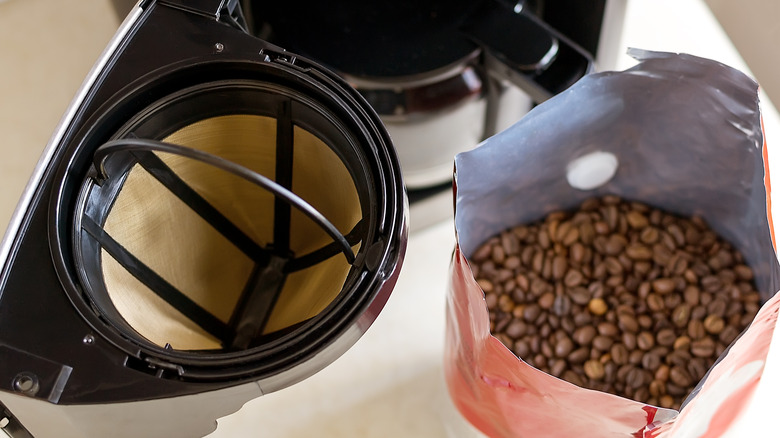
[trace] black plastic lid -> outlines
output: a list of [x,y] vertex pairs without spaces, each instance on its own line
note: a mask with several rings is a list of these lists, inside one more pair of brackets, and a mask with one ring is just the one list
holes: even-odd
[[254,9],[257,30],[261,33],[270,30],[269,36],[271,41],[288,49],[324,63],[340,72],[356,76],[377,77],[409,76],[431,71],[455,64],[479,47],[458,29],[480,3],[472,0],[457,0],[445,2],[430,0],[423,0],[415,2],[367,1],[349,0],[338,2],[304,1],[270,2]]

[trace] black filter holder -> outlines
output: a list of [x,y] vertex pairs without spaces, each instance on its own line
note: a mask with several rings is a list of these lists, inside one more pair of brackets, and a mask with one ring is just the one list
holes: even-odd
[[[50,158],[40,162],[41,176],[31,182],[29,197],[21,202],[19,226],[6,234],[7,255],[0,270],[0,390],[62,405],[98,404],[159,399],[207,392],[255,381],[266,392],[284,388],[317,372],[349,348],[376,318],[395,284],[407,242],[407,203],[396,155],[379,118],[359,94],[331,71],[246,33],[237,1],[141,1],[140,12],[114,47],[107,50],[104,66],[95,71],[95,80],[63,122],[61,136],[55,137]],[[141,167],[256,264],[230,321],[222,321],[183,294],[116,241],[103,226],[129,171]],[[108,252],[134,277],[222,343],[222,349],[179,350],[150,342],[128,325],[109,300],[100,272],[100,251]],[[349,172],[359,197],[361,218],[351,230],[339,230],[307,200],[296,194],[290,168],[294,155],[292,125],[302,127],[332,149]],[[162,140],[173,131],[203,119],[234,114],[267,116],[277,119],[275,178],[271,178],[214,155]],[[273,240],[266,244],[255,242],[159,159],[160,152],[187,157],[247,180],[274,196]],[[340,294],[320,313],[283,330],[261,335],[278,291],[288,275],[337,256],[348,262],[349,271]],[[300,212],[332,240],[312,252],[296,254],[289,248],[291,212]]]

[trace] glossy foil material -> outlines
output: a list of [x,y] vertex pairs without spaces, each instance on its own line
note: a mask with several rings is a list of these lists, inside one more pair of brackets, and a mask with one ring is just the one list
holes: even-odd
[[[458,242],[452,261],[448,308],[445,368],[451,396],[461,413],[484,433],[494,437],[715,437],[724,435],[747,407],[760,384],[780,305],[777,293],[780,278],[769,211],[769,178],[755,81],[722,64],[688,55],[632,51],[640,63],[630,70],[590,75],[556,97],[536,108],[513,127],[485,141],[479,148],[456,156],[456,230]],[[607,194],[644,202],[681,215],[699,215],[740,250],[755,273],[755,281],[765,303],[752,324],[726,352],[690,396],[680,412],[647,405],[605,393],[583,389],[546,374],[525,363],[490,334],[484,294],[472,276],[467,259],[480,243],[503,229],[540,219],[552,211],[573,208],[586,199]],[[585,192],[570,187],[566,181],[567,164],[592,152],[608,152],[618,159],[616,175],[602,186]]]

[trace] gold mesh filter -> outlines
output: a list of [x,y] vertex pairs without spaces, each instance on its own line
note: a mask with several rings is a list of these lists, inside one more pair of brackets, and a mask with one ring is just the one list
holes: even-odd
[[[184,296],[187,302],[217,320],[213,323],[233,330],[253,286],[257,288],[258,262],[229,239],[141,164],[133,164],[106,218],[103,228],[117,243]],[[317,223],[295,208],[289,210],[288,229],[281,243],[277,215],[280,205],[275,194],[222,169],[182,156],[157,152],[153,155],[175,175],[259,247],[275,251],[279,245],[295,257],[313,253],[332,244],[333,238]],[[101,257],[103,280],[110,299],[123,319],[139,334],[153,343],[179,350],[201,350],[226,348],[226,341],[193,319],[192,314],[170,303],[133,275],[109,251],[103,250]],[[347,235],[358,226],[362,218],[361,207],[355,182],[339,156],[315,135],[298,126],[292,126],[291,191],[316,209],[343,235]],[[271,179],[277,176],[277,118],[253,115],[229,115],[210,118],[188,125],[166,137],[164,142],[188,147],[223,158]],[[261,336],[291,328],[321,313],[340,293],[351,267],[342,253],[336,253],[309,266],[286,272],[263,326]],[[355,254],[360,246],[359,242],[349,242]]]

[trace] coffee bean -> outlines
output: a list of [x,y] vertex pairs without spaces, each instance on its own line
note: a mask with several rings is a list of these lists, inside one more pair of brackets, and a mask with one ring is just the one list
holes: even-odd
[[712,314],[704,319],[703,325],[704,329],[709,333],[716,335],[721,333],[725,327],[725,323],[723,319],[719,316]]
[[668,263],[668,259],[670,258],[672,253],[677,249],[677,244],[674,238],[666,231],[661,232],[661,242],[668,251],[669,256],[666,261],[661,264],[665,265]]
[[530,285],[530,283],[527,276],[523,274],[519,274],[515,276],[515,282],[518,289],[522,291],[529,291]]
[[492,246],[491,257],[494,263],[498,265],[503,263],[506,257],[505,253],[502,247],[500,246]]
[[514,233],[510,231],[505,231],[500,234],[500,242],[502,248],[506,254],[517,254],[520,249],[520,242],[518,236]]
[[514,256],[507,257],[503,263],[504,267],[510,270],[514,270],[520,267],[521,266],[521,262],[520,257],[512,255]]
[[646,314],[641,314],[637,317],[637,321],[640,327],[641,328],[646,329],[650,329],[653,325],[653,320],[651,316]]
[[635,210],[631,210],[626,214],[626,218],[630,226],[635,229],[642,229],[648,226],[649,222],[647,218],[640,212]]
[[550,237],[546,229],[543,228],[538,231],[537,238],[537,242],[541,248],[545,249],[549,248],[551,244]]
[[574,348],[574,344],[570,338],[566,337],[557,342],[555,348],[555,356],[562,358],[566,357],[572,352]]
[[[662,243],[657,243],[653,245],[653,262],[658,266],[666,266],[672,256],[672,253],[670,249]],[[662,233],[661,236],[662,242],[664,238],[669,236]]]
[[581,272],[571,269],[565,274],[564,280],[564,284],[568,287],[572,288],[580,285],[584,278]]
[[477,248],[477,250],[472,254],[471,259],[474,262],[481,262],[488,258],[492,253],[492,249],[495,244],[494,239],[491,239],[486,242]]
[[627,386],[633,389],[636,389],[646,384],[645,380],[648,376],[641,369],[637,368],[632,368],[626,377],[626,382]]
[[617,226],[619,218],[618,215],[618,208],[614,205],[608,205],[602,209],[602,213],[604,220],[609,228],[609,230],[614,230]]
[[665,359],[665,362],[671,365],[685,366],[692,356],[688,351],[682,350],[675,350],[668,354]]
[[642,242],[646,244],[651,245],[655,243],[659,240],[659,234],[658,229],[651,227],[647,227],[640,232],[639,238]]
[[667,227],[667,231],[674,239],[676,245],[681,247],[685,245],[685,237],[683,232],[679,225],[675,224],[672,224]]
[[494,320],[495,324],[494,330],[497,332],[501,332],[505,331],[506,327],[513,321],[511,315],[502,312],[501,314],[497,316]]
[[636,348],[637,344],[637,338],[635,334],[630,332],[624,332],[622,336],[622,341],[625,346],[630,350],[632,350]]
[[677,396],[681,396],[687,393],[689,391],[685,388],[687,387],[682,387],[673,383],[667,383],[666,387],[669,395]]
[[539,298],[537,303],[541,309],[545,309],[546,310],[551,308],[555,299],[555,296],[553,292],[546,292]]
[[[686,270],[683,274],[683,278],[690,284],[697,284],[698,282],[698,275],[691,269],[686,269]],[[696,304],[692,304],[690,305],[694,305]]]
[[561,328],[567,333],[572,333],[576,329],[576,325],[571,317],[567,316],[561,318],[560,323]]
[[621,253],[625,249],[628,242],[625,236],[618,234],[612,234],[606,240],[603,246],[603,252],[610,256],[615,256]]
[[551,358],[554,357],[554,350],[550,343],[546,340],[545,340],[541,342],[540,351],[541,353],[544,357],[546,363],[547,359],[547,358]]
[[688,267],[688,263],[687,258],[680,253],[675,253],[669,261],[668,269],[673,275],[679,276],[684,274]]
[[539,336],[529,337],[529,345],[532,353],[537,353],[540,351],[541,347],[541,339]]
[[600,380],[604,377],[605,373],[603,365],[600,361],[596,360],[588,360],[583,366],[585,374],[591,379],[596,380]]
[[506,347],[511,349],[513,342],[508,336],[503,333],[498,333],[496,336],[499,341],[506,346]]
[[567,381],[575,385],[582,387],[584,387],[584,382],[580,376],[580,375],[575,372],[571,370],[568,370],[563,373],[562,378]]
[[[682,303],[682,299],[681,295],[677,294],[668,294],[664,296],[664,304],[667,309],[673,309]],[[683,281],[684,284],[684,280]]]
[[660,366],[661,362],[661,357],[657,354],[652,352],[648,352],[643,355],[642,360],[642,364],[643,368],[650,371],[654,371]]
[[564,359],[557,359],[553,364],[550,369],[550,374],[557,377],[561,377],[563,373],[566,369],[568,365]]
[[583,287],[577,287],[568,289],[568,294],[571,299],[575,304],[582,305],[586,305],[590,300],[591,295],[589,291]]
[[690,309],[689,304],[680,304],[672,310],[671,318],[671,322],[677,327],[686,327],[688,324],[690,316]]
[[510,313],[514,308],[515,304],[511,298],[507,295],[500,295],[498,301],[498,307],[502,312],[506,313]]
[[592,326],[589,325],[578,328],[573,334],[572,339],[578,344],[582,346],[586,346],[590,344],[597,334],[597,329]]
[[541,273],[543,269],[544,265],[544,251],[536,251],[533,256],[531,263],[532,270],[537,273]]
[[633,314],[626,313],[622,313],[618,315],[618,325],[621,330],[625,332],[629,332],[634,333],[639,330],[639,326],[637,320]]
[[604,314],[608,311],[608,307],[605,301],[601,298],[594,298],[589,301],[588,306],[588,310],[595,315],[599,316]]
[[480,287],[483,291],[487,293],[493,291],[494,287],[492,282],[490,280],[484,279],[478,279],[477,282]]
[[599,334],[610,338],[618,335],[620,332],[619,328],[613,323],[609,322],[603,322],[598,324],[597,329]]
[[725,315],[728,304],[724,299],[720,298],[716,298],[707,305],[707,310],[709,315],[717,316],[722,318]]
[[690,350],[693,355],[699,357],[708,357],[712,356],[715,350],[715,341],[712,340],[712,338],[707,337],[705,338],[693,341],[690,346]]
[[560,223],[555,227],[550,230],[552,233],[552,237],[555,242],[562,242],[566,234],[572,229],[573,225],[570,221],[565,221]]
[[556,295],[553,305],[552,310],[555,315],[562,317],[570,314],[572,305],[570,298],[562,294]]
[[650,393],[653,397],[659,397],[666,394],[666,387],[665,383],[659,380],[655,379],[650,382],[648,389]]
[[634,260],[651,260],[653,256],[653,252],[652,249],[642,244],[630,244],[626,249],[626,255],[630,258]]
[[673,366],[670,371],[670,379],[674,384],[684,388],[690,386],[693,381],[693,379],[687,371],[683,367],[677,366]]
[[700,320],[704,318],[707,314],[707,310],[705,306],[701,305],[700,305],[691,309],[690,314],[690,318],[694,320]]
[[523,320],[517,319],[513,319],[511,323],[506,327],[505,331],[508,336],[512,338],[517,338],[524,335],[527,329],[527,324]]
[[702,358],[697,357],[690,360],[687,365],[687,369],[692,378],[697,381],[703,378],[707,372],[708,368],[706,360]]
[[633,350],[629,353],[629,356],[628,360],[630,364],[636,365],[640,364],[645,353],[641,350]]
[[701,320],[695,319],[689,322],[687,331],[688,335],[691,339],[696,340],[700,339],[704,337],[706,333],[704,326]]
[[[609,256],[604,259],[604,263],[607,271],[611,276],[617,276],[623,274],[625,269],[621,262],[615,257]],[[623,282],[621,281],[618,283],[620,284]]]
[[531,349],[528,343],[523,340],[517,340],[513,345],[512,351],[519,357],[522,358],[527,357],[531,353]]
[[600,335],[593,338],[592,343],[593,348],[598,351],[604,352],[609,350],[612,345],[614,341],[609,337]]
[[567,357],[567,361],[571,364],[580,364],[584,362],[588,359],[590,354],[590,350],[586,347],[581,347],[576,349],[570,353]]
[[579,240],[579,232],[578,228],[573,227],[567,231],[560,242],[565,246],[570,246]]
[[753,279],[753,272],[751,268],[745,265],[739,264],[741,265],[736,265],[733,269],[739,279],[745,281],[749,281]]
[[736,273],[732,270],[727,268],[725,268],[720,271],[717,274],[724,286],[733,286],[736,281],[737,281],[737,277]]
[[664,346],[672,346],[675,342],[677,340],[677,336],[674,329],[666,328],[667,329],[662,329],[657,332],[656,337],[656,341],[659,345]]
[[727,325],[719,335],[719,340],[725,344],[729,344],[735,340],[739,334],[739,330],[732,325]]
[[761,301],[752,284],[753,270],[744,263],[743,257],[708,228],[701,218],[683,219],[636,202],[624,202],[612,196],[585,201],[578,212],[556,211],[539,223],[515,226],[488,239],[480,245],[469,260],[477,283],[484,291],[492,334],[532,366],[580,386],[633,398],[639,402],[678,409],[684,398],[713,362],[750,322],[758,311]]
[[675,340],[673,345],[673,349],[676,350],[680,349],[687,350],[690,346],[691,340],[688,336],[684,335],[682,335]]
[[553,259],[552,264],[552,277],[556,280],[561,280],[566,273],[568,267],[568,263],[566,257],[562,256],[563,255],[558,255]]
[[703,289],[708,292],[716,292],[720,290],[723,286],[721,280],[717,276],[713,275],[709,275],[703,277],[700,282]]
[[652,283],[652,287],[654,291],[660,294],[666,294],[671,292],[675,289],[676,283],[673,279],[669,278],[661,278],[653,281]]
[[592,319],[592,315],[588,312],[582,311],[583,312],[576,313],[573,315],[573,319],[576,327],[577,326],[578,327],[586,325],[591,323]]
[[637,337],[637,346],[642,350],[646,351],[651,349],[655,344],[655,340],[653,334],[646,331],[642,331]]
[[663,297],[661,295],[654,293],[650,293],[646,299],[648,308],[652,311],[656,312],[664,309],[665,305]]
[[618,343],[614,343],[610,349],[610,354],[613,362],[618,365],[623,365],[627,363],[628,359],[629,353],[626,347],[622,344]]

